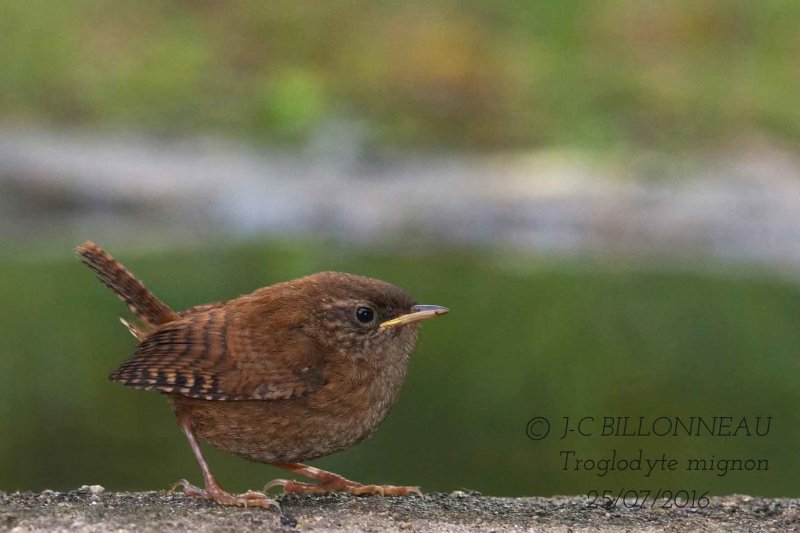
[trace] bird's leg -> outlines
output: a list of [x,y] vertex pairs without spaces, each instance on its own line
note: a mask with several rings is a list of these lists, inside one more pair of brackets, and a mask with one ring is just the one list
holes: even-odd
[[178,421],[179,425],[184,433],[201,468],[204,479],[205,489],[194,486],[185,479],[179,480],[170,490],[175,490],[178,486],[182,486],[185,495],[198,498],[212,500],[222,505],[226,505],[246,507],[275,507],[280,510],[279,504],[274,500],[267,497],[264,493],[252,491],[237,495],[230,494],[222,489],[217,483],[210,470],[208,465],[203,456],[201,449],[193,431],[190,418],[185,415],[178,415]]
[[376,494],[384,496],[395,495],[421,494],[420,488],[416,486],[366,485],[352,481],[334,473],[299,463],[273,464],[273,466],[285,469],[314,480],[315,484],[283,479],[276,479],[264,486],[264,492],[275,486],[283,487],[284,493],[288,494],[295,493],[318,493],[345,492],[356,495]]

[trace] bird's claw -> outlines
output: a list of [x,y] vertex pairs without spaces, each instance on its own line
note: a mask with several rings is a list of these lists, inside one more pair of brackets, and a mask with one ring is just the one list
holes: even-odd
[[280,512],[280,507],[278,503],[262,492],[250,491],[236,495],[226,492],[217,485],[213,485],[204,489],[195,486],[183,479],[177,482],[170,488],[168,492],[174,492],[178,487],[182,487],[184,495],[191,497],[215,501],[216,503],[229,506],[270,508],[274,507]]
[[423,496],[419,486],[366,485],[342,478],[338,478],[316,484],[284,479],[275,479],[266,484],[263,490],[265,492],[274,487],[282,487],[284,494],[301,494],[324,493],[343,492],[355,495],[375,495],[386,496],[415,494]]
[[419,496],[423,496],[419,486],[404,486],[382,485],[366,485],[356,484],[353,486],[348,487],[347,492],[357,495],[362,495],[377,494],[383,496],[397,496],[414,494]]

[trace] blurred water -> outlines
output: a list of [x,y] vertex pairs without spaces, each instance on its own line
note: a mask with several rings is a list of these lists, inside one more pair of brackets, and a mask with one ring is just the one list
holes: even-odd
[[791,265],[800,255],[800,156],[758,143],[747,143],[724,152],[680,154],[623,153],[603,154],[555,150],[485,156],[372,153],[361,146],[357,128],[330,128],[320,133],[305,151],[292,151],[259,148],[213,139],[163,139],[131,135],[42,131],[0,131],[0,238],[9,241],[47,236],[81,240],[89,229],[93,239],[110,238],[128,242],[150,232],[165,240],[203,239],[210,235],[237,236],[271,235],[310,236],[369,243],[391,240],[409,243],[440,242],[509,245],[548,254],[594,253],[670,257],[698,256]]

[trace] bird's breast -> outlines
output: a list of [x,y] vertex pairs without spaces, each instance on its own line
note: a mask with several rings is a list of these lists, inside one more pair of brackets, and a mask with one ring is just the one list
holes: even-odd
[[370,436],[384,419],[396,401],[405,376],[406,364],[400,365],[387,365],[376,370],[351,368],[349,372],[332,372],[329,380],[323,387],[304,396],[288,400],[256,401],[217,401],[199,400],[178,396],[172,396],[176,411],[190,415],[197,434],[219,449],[257,462],[272,463],[298,462],[324,456],[347,448]]

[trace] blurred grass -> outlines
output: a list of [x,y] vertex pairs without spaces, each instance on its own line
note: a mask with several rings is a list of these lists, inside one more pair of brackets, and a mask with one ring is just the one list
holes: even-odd
[[[428,490],[474,489],[504,495],[582,493],[590,489],[659,487],[800,497],[794,473],[800,465],[792,444],[800,439],[798,404],[800,296],[795,285],[776,281],[541,261],[515,257],[515,269],[507,268],[508,259],[485,252],[393,255],[308,244],[262,244],[227,249],[176,251],[148,257],[112,250],[161,297],[177,308],[236,296],[266,284],[325,269],[344,270],[391,280],[423,301],[450,306],[450,315],[426,324],[400,402],[373,438],[346,452],[315,462],[362,481],[421,485]],[[156,394],[132,391],[106,381],[107,374],[134,349],[133,341],[115,317],[125,314],[123,305],[64,249],[64,261],[23,262],[0,258],[0,337],[3,341],[0,375],[0,489],[61,489],[95,482],[114,489],[162,489],[183,476],[199,481],[199,471],[164,399]],[[773,416],[772,432],[765,438],[665,438],[557,440],[555,425],[562,416],[617,416]],[[589,474],[560,471],[559,449],[576,449],[583,455],[603,455],[613,448],[626,452],[727,457],[769,458],[770,472],[736,472],[720,478],[712,473],[665,473],[649,479],[623,474],[598,478]],[[222,485],[234,490],[257,487],[280,474],[276,470],[211,451],[208,458]],[[525,425],[532,416],[548,416],[554,423],[554,436],[538,443],[526,439]]]
[[139,128],[166,133],[213,132],[289,142],[304,142],[328,122],[342,119],[364,125],[367,140],[426,147],[457,146],[483,149],[547,143],[604,146],[626,144],[676,148],[723,141],[733,136],[765,133],[791,142],[800,139],[800,42],[796,29],[800,20],[800,3],[784,0],[764,2],[710,0],[661,2],[579,0],[431,2],[310,2],[241,0],[232,2],[170,1],[33,0],[0,2],[0,114],[5,122]]

